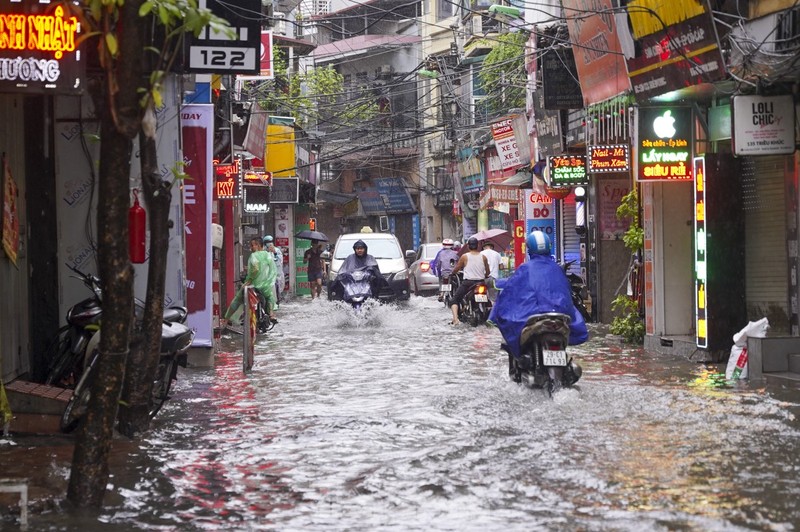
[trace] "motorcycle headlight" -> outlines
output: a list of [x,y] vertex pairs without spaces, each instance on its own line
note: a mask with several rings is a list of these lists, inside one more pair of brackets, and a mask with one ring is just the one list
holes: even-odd
[[189,330],[180,337],[176,343],[176,353],[181,354],[187,351],[191,346],[193,340],[194,334],[193,330]]
[[394,277],[394,280],[403,280],[408,279],[408,271],[409,270],[405,269],[401,271],[396,273]]

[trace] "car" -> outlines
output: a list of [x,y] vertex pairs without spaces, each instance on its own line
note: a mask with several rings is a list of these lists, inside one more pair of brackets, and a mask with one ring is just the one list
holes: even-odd
[[[367,252],[376,259],[381,273],[389,284],[390,290],[382,291],[378,298],[383,302],[400,301],[407,301],[410,296],[408,268],[406,262],[406,257],[413,257],[414,252],[410,250],[404,254],[397,238],[392,233],[348,233],[340,236],[337,240],[331,257],[328,278],[328,286],[335,279],[344,260],[354,252],[353,246],[356,241],[363,240],[367,246]],[[328,298],[333,299],[332,292],[328,290]]]
[[415,256],[416,260],[409,266],[409,279],[411,292],[416,295],[420,295],[424,292],[434,291],[438,292],[439,288],[439,284],[438,277],[432,273],[430,265],[431,261],[435,258],[437,253],[443,248],[442,243],[429,243],[420,245],[416,252]]

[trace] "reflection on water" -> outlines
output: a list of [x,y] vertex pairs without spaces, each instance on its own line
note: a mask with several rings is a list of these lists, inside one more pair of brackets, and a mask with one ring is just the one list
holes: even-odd
[[[627,348],[599,333],[588,344],[571,349],[585,369],[579,385],[548,400],[543,392],[520,387],[506,380],[506,359],[498,353],[499,333],[493,328],[450,327],[448,311],[433,298],[414,298],[405,306],[367,305],[358,310],[319,299],[282,304],[279,325],[257,344],[253,373],[242,375],[236,337],[225,338],[226,353],[219,354],[214,370],[182,370],[174,398],[166,404],[146,439],[115,448],[112,487],[100,524],[148,529],[413,530],[575,529],[588,530],[674,530],[791,529],[800,519],[796,504],[799,466],[798,393],[728,385],[719,379],[719,369]],[[56,529],[74,527],[74,521],[49,519]]]

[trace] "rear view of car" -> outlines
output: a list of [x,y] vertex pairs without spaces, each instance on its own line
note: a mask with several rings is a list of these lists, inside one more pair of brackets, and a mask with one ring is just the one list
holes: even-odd
[[438,253],[442,248],[442,243],[428,243],[420,246],[416,252],[416,260],[409,268],[410,289],[416,295],[420,295],[424,292],[434,292],[439,290],[439,286],[438,277],[432,272],[431,263]]

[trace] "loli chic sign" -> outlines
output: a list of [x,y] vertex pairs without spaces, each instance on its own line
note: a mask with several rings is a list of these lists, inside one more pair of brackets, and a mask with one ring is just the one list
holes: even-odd
[[792,154],[795,149],[795,109],[792,95],[783,95],[781,96],[734,96],[733,101],[733,146],[735,155],[765,155]]

